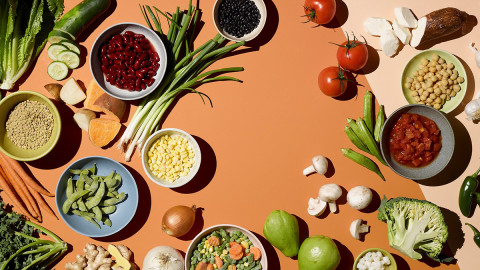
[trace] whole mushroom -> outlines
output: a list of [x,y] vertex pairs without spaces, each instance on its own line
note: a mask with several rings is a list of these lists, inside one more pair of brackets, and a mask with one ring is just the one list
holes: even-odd
[[347,194],[347,201],[349,205],[353,208],[357,210],[360,210],[365,208],[369,205],[372,200],[373,194],[372,196],[372,192],[369,187],[363,186],[356,186],[351,189]]
[[337,209],[336,200],[339,199],[342,194],[342,190],[341,189],[337,184],[331,183],[332,184],[327,184],[322,186],[319,191],[319,199],[328,203],[330,211],[333,213],[337,212]]
[[326,172],[328,168],[328,160],[324,157],[319,155],[312,158],[312,165],[308,167],[303,170],[303,174],[306,176],[316,172],[321,175],[324,175]]

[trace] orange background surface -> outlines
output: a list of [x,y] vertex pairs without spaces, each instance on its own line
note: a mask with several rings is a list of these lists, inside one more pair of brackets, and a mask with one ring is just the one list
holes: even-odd
[[[174,190],[161,187],[150,181],[142,169],[140,157],[136,151],[131,162],[124,162],[121,152],[112,145],[106,149],[98,149],[90,143],[87,133],[81,131],[71,118],[78,108],[56,103],[61,114],[63,127],[60,141],[52,152],[40,160],[27,163],[31,172],[49,191],[54,191],[59,177],[67,166],[79,158],[94,155],[107,156],[123,163],[134,176],[139,188],[140,200],[135,218],[124,230],[113,236],[100,239],[94,239],[77,234],[61,221],[45,216],[44,226],[52,230],[74,248],[54,268],[62,269],[66,262],[73,261],[87,243],[101,244],[105,247],[110,243],[121,243],[128,246],[134,252],[137,265],[142,266],[144,256],[152,248],[159,245],[169,245],[185,252],[192,238],[203,229],[216,224],[230,223],[244,227],[254,232],[263,240],[269,259],[269,269],[297,269],[297,261],[286,257],[266,242],[262,235],[263,222],[273,209],[283,209],[299,217],[302,240],[309,235],[322,234],[335,239],[343,260],[338,269],[351,269],[355,257],[365,249],[373,247],[383,248],[393,253],[400,269],[458,269],[457,265],[444,266],[428,261],[421,262],[408,259],[388,246],[386,224],[378,221],[374,209],[382,196],[393,197],[402,196],[424,199],[418,183],[399,177],[385,166],[379,166],[387,179],[385,183],[377,176],[344,157],[339,149],[343,147],[354,147],[343,132],[347,117],[356,118],[362,114],[363,93],[369,84],[364,76],[358,76],[358,82],[366,87],[350,90],[343,100],[326,97],[317,88],[317,75],[324,67],[336,65],[336,47],[327,42],[342,43],[345,39],[342,29],[332,25],[314,28],[312,24],[304,24],[302,1],[266,1],[268,12],[267,24],[259,39],[240,49],[238,54],[218,61],[214,67],[244,66],[246,71],[236,74],[244,83],[223,82],[203,86],[199,89],[208,94],[213,102],[213,108],[203,104],[197,95],[188,95],[182,98],[168,115],[162,126],[183,129],[196,137],[202,150],[202,168],[191,184]],[[180,239],[170,237],[161,232],[161,219],[167,208],[178,205],[195,205],[204,209],[191,232]],[[82,35],[83,58],[99,34],[110,25],[122,22],[136,22],[145,24],[136,1],[118,0],[111,10],[112,14]],[[339,212],[324,214],[318,219],[307,214],[307,199],[317,196],[319,187],[327,183],[336,183],[342,186],[344,193],[339,202]],[[50,61],[45,50],[40,56],[32,72],[18,89],[38,91],[48,96],[42,85],[53,82],[45,72]],[[365,185],[373,189],[377,197],[370,210],[362,212],[350,208],[346,202],[347,191],[356,185]],[[197,46],[217,34],[210,16],[214,0],[202,0],[200,4],[205,24],[196,42]],[[303,177],[302,170],[309,165],[313,156],[320,154],[331,159],[331,168],[327,177],[316,175]],[[359,218],[365,219],[372,229],[363,242],[353,239],[349,232],[350,222]],[[445,211],[452,238],[463,235],[458,217],[453,211],[458,211],[455,204]],[[187,7],[188,0],[176,1],[159,0],[140,2],[156,6],[163,11],[173,11],[176,6]],[[91,78],[88,60],[81,68],[73,71],[72,76],[87,85]],[[388,107],[388,113],[405,104],[403,100],[394,102],[396,107]],[[67,11],[80,1],[65,1]],[[55,208],[54,198],[47,198],[49,204]],[[349,13],[362,13],[359,8]],[[364,21],[348,22],[358,25]],[[129,119],[135,111],[132,106]]]

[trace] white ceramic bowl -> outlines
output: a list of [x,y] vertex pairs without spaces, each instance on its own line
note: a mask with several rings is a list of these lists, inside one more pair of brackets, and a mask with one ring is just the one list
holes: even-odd
[[263,0],[252,0],[258,8],[261,17],[258,26],[251,32],[247,34],[240,38],[231,35],[225,32],[221,26],[218,20],[218,11],[220,4],[223,0],[216,0],[213,9],[213,18],[214,24],[217,30],[221,35],[227,39],[238,42],[241,41],[248,41],[252,40],[258,36],[263,29],[266,23],[267,15],[267,11],[266,6]]
[[[133,100],[140,99],[148,95],[156,89],[162,80],[165,74],[167,65],[167,55],[165,47],[159,36],[152,30],[142,25],[131,22],[126,22],[113,25],[102,32],[95,41],[92,47],[90,55],[90,67],[93,77],[98,85],[108,94],[119,99],[126,100]],[[143,34],[148,39],[160,58],[160,66],[154,78],[155,82],[144,90],[136,91],[130,91],[126,89],[121,89],[107,82],[104,74],[101,68],[100,50],[103,44],[105,44],[112,36],[126,32],[127,31],[131,31],[137,34]]]
[[260,262],[262,266],[262,269],[267,270],[268,268],[268,260],[266,252],[263,246],[260,241],[253,233],[246,229],[242,227],[234,225],[228,224],[221,224],[219,225],[215,225],[206,229],[197,235],[191,242],[185,255],[185,270],[190,270],[190,264],[191,258],[195,249],[197,245],[201,240],[202,238],[211,233],[222,228],[226,231],[230,232],[235,231],[240,231],[247,236],[254,246],[259,248],[261,252]]
[[[201,151],[199,146],[195,139],[191,135],[184,131],[179,129],[171,128],[166,128],[158,131],[151,135],[147,140],[143,148],[142,153],[142,163],[144,170],[150,179],[155,183],[161,186],[170,188],[174,188],[182,186],[186,184],[192,180],[197,173],[200,167],[201,161]],[[165,135],[179,135],[188,140],[188,142],[192,148],[195,155],[194,159],[194,163],[188,174],[179,178],[173,182],[170,182],[164,179],[158,177],[153,174],[148,165],[148,152],[151,147],[158,139]]]

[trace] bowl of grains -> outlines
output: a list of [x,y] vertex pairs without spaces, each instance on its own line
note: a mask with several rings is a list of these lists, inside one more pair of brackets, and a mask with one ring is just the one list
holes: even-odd
[[158,185],[170,188],[174,188],[182,186],[186,184],[194,178],[200,167],[201,159],[201,153],[199,145],[191,135],[182,130],[172,128],[168,128],[157,131],[148,138],[142,152],[142,159],[143,167],[149,178]]
[[213,16],[214,24],[219,33],[225,38],[236,42],[252,40],[258,36],[264,27],[267,19],[267,10],[263,0],[217,0],[214,5],[213,10]]
[[36,160],[44,156],[52,150],[56,144],[59,138],[61,129],[61,119],[58,111],[54,104],[45,96],[36,92],[30,91],[20,91],[7,95],[0,103],[0,150],[10,157],[20,161],[29,161]]

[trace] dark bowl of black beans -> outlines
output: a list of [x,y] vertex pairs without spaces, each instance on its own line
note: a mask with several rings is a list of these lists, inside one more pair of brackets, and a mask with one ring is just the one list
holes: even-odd
[[267,10],[263,0],[217,0],[213,8],[213,18],[215,26],[220,34],[227,39],[234,41],[247,41],[252,40],[259,35],[265,25],[267,16]]

